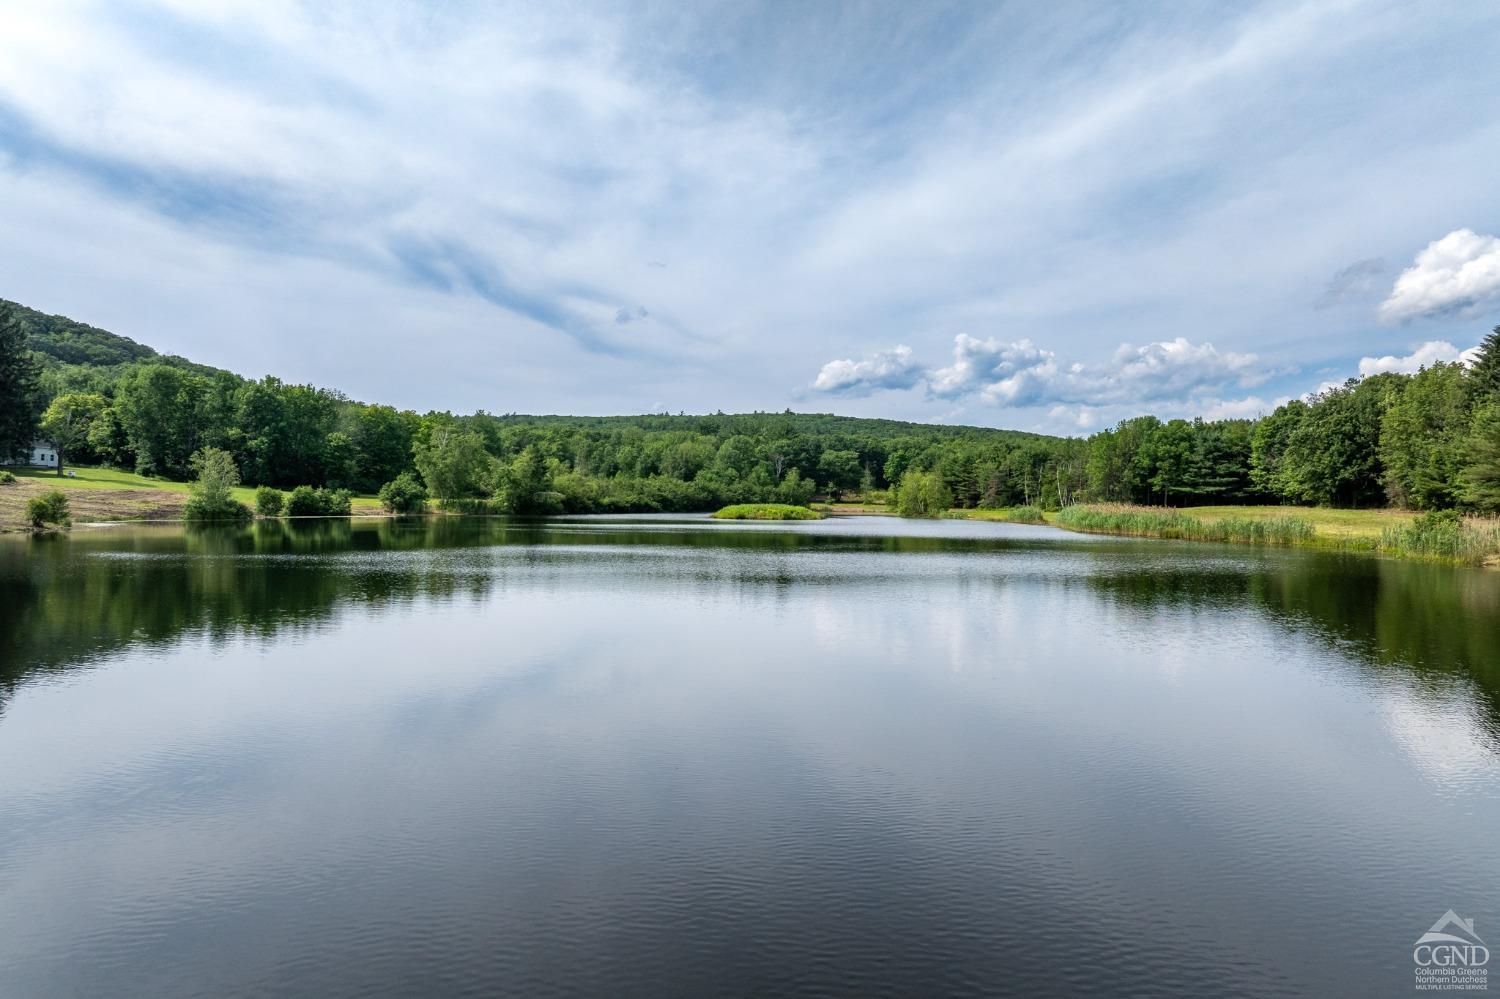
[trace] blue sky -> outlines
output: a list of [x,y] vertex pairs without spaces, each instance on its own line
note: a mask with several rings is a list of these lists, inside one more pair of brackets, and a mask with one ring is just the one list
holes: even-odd
[[1251,415],[1346,376],[1457,358],[1500,318],[1500,63],[1500,5],[1396,2],[1081,4],[740,3],[559,5],[0,0],[0,296],[93,323],[210,364],[336,387],[357,398],[423,409],[593,413],[794,409],[1082,433],[1131,415]]

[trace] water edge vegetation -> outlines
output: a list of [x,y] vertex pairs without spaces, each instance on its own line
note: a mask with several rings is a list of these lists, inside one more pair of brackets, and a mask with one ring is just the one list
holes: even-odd
[[714,512],[711,516],[716,519],[789,521],[804,520],[819,520],[825,518],[825,514],[805,506],[771,503],[757,503],[755,504],[737,504],[726,506]]

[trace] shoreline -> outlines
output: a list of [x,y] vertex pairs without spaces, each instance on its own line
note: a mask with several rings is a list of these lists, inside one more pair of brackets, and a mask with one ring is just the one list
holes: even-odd
[[[1376,556],[1444,564],[1455,567],[1500,570],[1500,545],[1480,557],[1463,558],[1439,553],[1405,550],[1384,543],[1380,530],[1410,525],[1418,516],[1412,512],[1386,509],[1354,510],[1288,507],[1123,508],[1097,504],[1079,504],[1066,510],[1106,514],[1112,511],[1141,514],[1131,526],[1066,524],[1066,511],[1045,511],[1039,524],[1078,534],[1159,540],[1209,542]],[[67,490],[74,507],[75,527],[90,530],[114,527],[186,525],[180,515],[187,494],[173,490],[112,490],[80,488]],[[1015,509],[951,508],[938,518],[1038,525],[1033,513],[1026,517],[1014,516]],[[810,507],[827,518],[900,517],[888,507],[868,504],[820,504]],[[290,521],[394,519],[400,517],[367,501],[343,517],[257,517],[249,523]],[[0,537],[28,537],[34,533],[23,520],[0,519]],[[416,516],[468,517],[476,515],[432,509]],[[1268,525],[1253,536],[1238,536],[1225,526],[1247,531],[1259,522]],[[1299,527],[1291,536],[1277,536],[1274,521]],[[1183,534],[1184,518],[1198,526]]]

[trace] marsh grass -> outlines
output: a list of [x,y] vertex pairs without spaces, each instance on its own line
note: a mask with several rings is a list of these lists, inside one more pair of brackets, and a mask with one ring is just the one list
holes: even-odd
[[1500,560],[1500,519],[1461,518],[1455,511],[1433,511],[1421,515],[1406,524],[1386,528],[1382,533],[1379,545],[1380,550],[1392,554],[1452,561],[1468,565],[1480,565]]
[[1157,538],[1276,545],[1298,545],[1312,542],[1316,533],[1313,525],[1306,520],[1289,516],[1259,518],[1229,517],[1206,519],[1190,516],[1174,509],[1115,504],[1069,506],[1058,512],[1053,519],[1056,524],[1074,531]]
[[728,505],[710,515],[716,519],[757,520],[778,520],[783,521],[823,519],[824,514],[802,506],[768,503]]

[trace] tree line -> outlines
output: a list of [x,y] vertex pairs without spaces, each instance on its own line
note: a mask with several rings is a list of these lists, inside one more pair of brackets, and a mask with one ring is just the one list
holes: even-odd
[[287,489],[304,486],[371,494],[403,477],[397,491],[418,488],[452,508],[536,512],[702,511],[733,503],[807,503],[813,496],[882,498],[891,489],[921,505],[1057,507],[1084,500],[1168,505],[1274,503],[1495,511],[1500,508],[1500,327],[1485,340],[1475,365],[1437,364],[1412,375],[1384,374],[1349,381],[1255,419],[1206,421],[1136,417],[1086,438],[1060,438],[983,428],[938,426],[793,413],[573,417],[417,412],[352,400],[336,391],[267,377],[254,380],[158,353],[103,330],[0,302],[0,450],[18,454],[36,434],[55,442],[68,463],[110,465],[173,479],[188,478],[205,448],[231,456],[241,482]]

